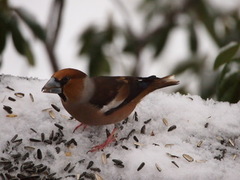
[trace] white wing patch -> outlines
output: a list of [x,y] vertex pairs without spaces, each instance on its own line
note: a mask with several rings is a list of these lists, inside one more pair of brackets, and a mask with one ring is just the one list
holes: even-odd
[[121,104],[125,99],[118,101],[120,100],[113,99],[111,102],[101,108],[100,111],[104,113],[114,108],[115,108]]

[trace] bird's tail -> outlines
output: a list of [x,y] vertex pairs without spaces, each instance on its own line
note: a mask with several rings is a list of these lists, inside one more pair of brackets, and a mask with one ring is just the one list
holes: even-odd
[[153,90],[163,88],[165,87],[179,84],[179,81],[175,80],[175,76],[173,75],[169,75],[171,76],[167,76],[162,78],[157,78],[154,80],[152,85],[153,89]]

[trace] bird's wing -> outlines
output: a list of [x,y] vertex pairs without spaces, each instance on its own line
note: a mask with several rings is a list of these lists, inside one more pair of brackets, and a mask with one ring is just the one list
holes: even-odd
[[99,76],[101,77],[97,77],[93,78],[95,85],[95,93],[90,101],[90,103],[94,105],[100,109],[101,111],[107,115],[110,114],[125,105],[131,101],[136,97],[144,90],[148,87],[151,82],[155,79],[156,79],[155,75],[147,78],[129,77],[128,76],[124,77],[109,77]]

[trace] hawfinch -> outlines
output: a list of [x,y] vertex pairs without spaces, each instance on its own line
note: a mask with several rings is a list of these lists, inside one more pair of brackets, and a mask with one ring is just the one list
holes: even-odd
[[[42,92],[47,93],[54,93],[59,95],[65,109],[78,121],[85,125],[96,126],[101,125],[114,124],[128,117],[143,97],[155,90],[165,87],[178,84],[179,81],[174,80],[174,76],[168,76],[161,78],[155,76],[145,77],[117,76],[109,76],[89,77],[84,73],[78,70],[69,68],[67,69],[63,69],[54,73],[50,79],[42,89]],[[115,140],[114,135],[116,128],[116,126],[113,131],[106,141],[101,145],[93,147],[91,152],[102,149],[110,143]]]

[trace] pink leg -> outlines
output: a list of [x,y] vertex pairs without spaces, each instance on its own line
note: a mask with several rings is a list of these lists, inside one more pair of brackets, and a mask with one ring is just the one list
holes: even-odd
[[83,126],[83,132],[87,126],[86,124],[80,123],[79,125],[74,128],[73,133],[79,128],[82,126]]
[[88,152],[93,152],[104,149],[104,148],[110,144],[111,143],[115,141],[116,141],[115,136],[114,137],[116,130],[117,132],[117,128],[114,128],[110,135],[108,137],[106,141],[102,144],[92,147]]

